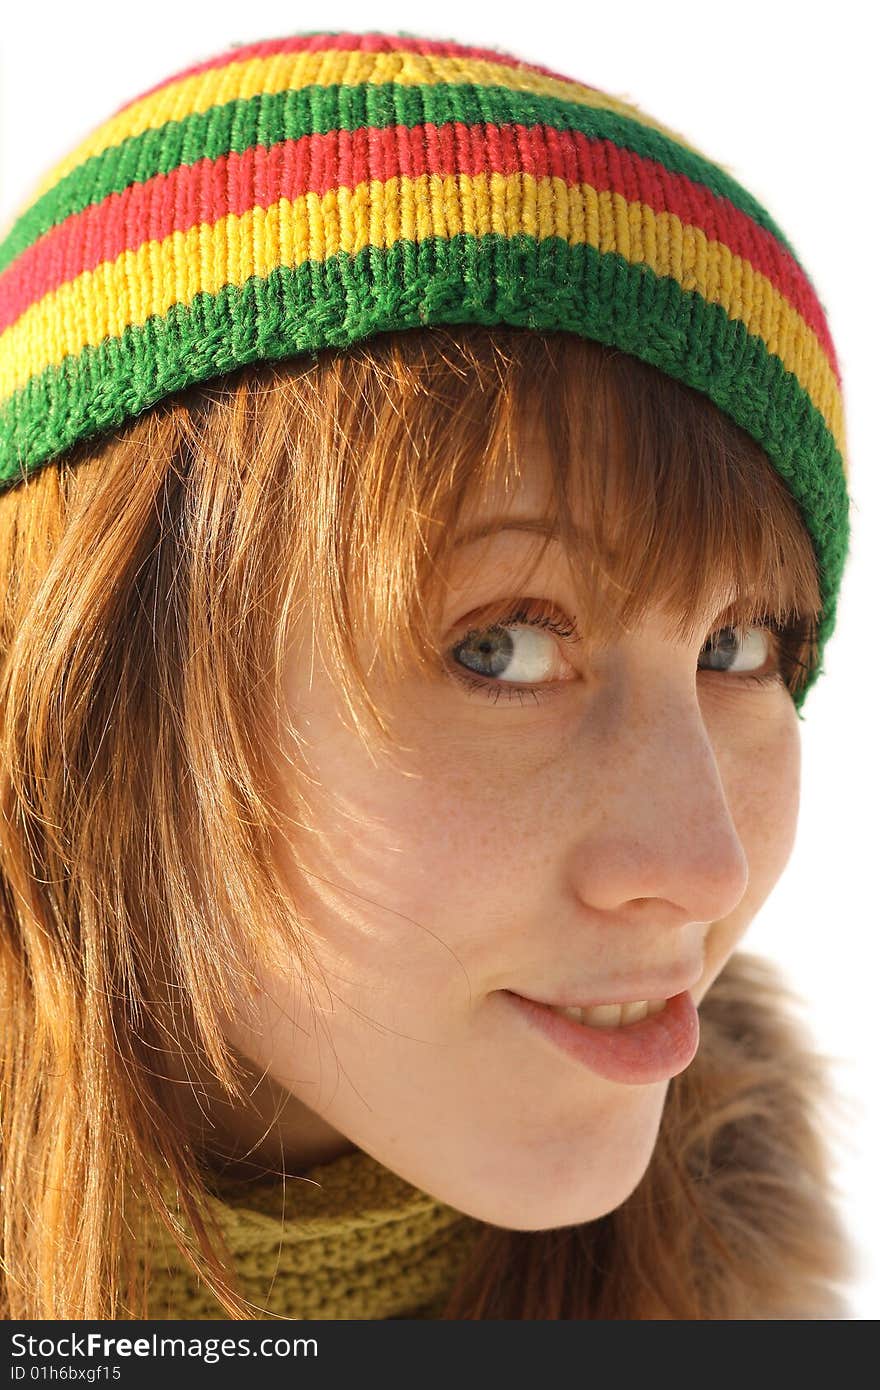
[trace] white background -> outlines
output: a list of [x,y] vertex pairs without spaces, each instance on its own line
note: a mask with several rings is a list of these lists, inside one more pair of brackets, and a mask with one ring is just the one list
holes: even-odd
[[118,107],[177,70],[238,44],[309,30],[405,30],[429,37],[499,47],[630,100],[724,165],[761,201],[792,241],[826,308],[842,367],[850,450],[853,536],[834,635],[825,651],[825,672],[807,698],[802,737],[802,792],[797,842],[784,873],[750,930],[744,946],[778,960],[800,996],[818,1048],[837,1059],[834,1075],[849,1118],[834,1143],[844,1214],[861,1248],[863,1269],[851,1292],[852,1317],[875,1320],[880,1312],[880,1208],[875,1177],[880,1172],[879,911],[872,876],[877,863],[877,636],[867,615],[870,596],[880,594],[877,435],[878,226],[875,46],[866,30],[871,8],[857,0],[837,0],[833,6],[746,0],[719,7],[682,0],[629,0],[625,6],[577,6],[552,0],[526,5],[450,0],[431,8],[381,0],[294,5],[276,0],[211,0],[210,4],[155,0],[137,10],[91,0],[72,5],[15,4],[6,9],[0,41],[0,230],[50,165]]

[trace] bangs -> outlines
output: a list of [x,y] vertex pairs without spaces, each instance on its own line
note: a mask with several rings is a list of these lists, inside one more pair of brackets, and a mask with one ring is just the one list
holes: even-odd
[[[793,499],[757,443],[697,392],[622,352],[570,336],[543,337],[521,334],[504,366],[505,389],[492,392],[487,400],[466,402],[466,410],[487,415],[485,446],[476,453],[462,505],[469,514],[486,515],[497,492],[510,496],[520,483],[530,450],[522,443],[539,432],[546,446],[541,453],[549,462],[554,501],[543,520],[547,534],[528,573],[537,569],[553,536],[561,541],[587,624],[585,639],[589,650],[600,650],[642,622],[651,606],[665,611],[674,634],[684,641],[719,614],[721,596],[734,598],[722,617],[733,626],[765,620],[784,628],[820,617],[821,604],[814,552]],[[489,527],[462,528],[462,508],[448,498],[441,510],[432,576],[425,582],[433,600],[457,542],[474,538]]]

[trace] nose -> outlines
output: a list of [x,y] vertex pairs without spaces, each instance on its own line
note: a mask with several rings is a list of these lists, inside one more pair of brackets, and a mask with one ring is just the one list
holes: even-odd
[[594,729],[585,755],[590,759],[590,803],[585,810],[582,792],[577,806],[583,832],[572,844],[571,874],[578,894],[589,907],[613,913],[616,921],[630,912],[634,924],[650,921],[654,926],[706,924],[731,914],[745,895],[749,879],[748,859],[726,796],[718,760],[691,681],[669,686],[661,693],[655,678],[650,689],[616,701],[614,710],[601,717],[601,734]]

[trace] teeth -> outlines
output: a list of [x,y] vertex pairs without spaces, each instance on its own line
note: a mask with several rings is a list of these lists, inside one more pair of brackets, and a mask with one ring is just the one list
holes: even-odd
[[551,1006],[551,1011],[559,1013],[566,1016],[579,1023],[583,1022],[582,1013],[582,1009],[577,1006],[573,1006],[569,1007],[565,1006],[559,1007]]
[[646,1017],[648,1013],[648,1001],[640,1001],[622,1005],[621,1020],[622,1024],[638,1021]]
[[603,1027],[612,1027],[619,1026],[622,1020],[622,1014],[623,1006],[616,1004],[605,1004],[582,1009],[582,1021],[590,1026]]
[[621,1004],[602,1004],[585,1008],[575,1007],[553,1007],[552,1011],[562,1014],[580,1023],[595,1027],[615,1027],[638,1021],[661,1012],[667,1004],[665,998],[660,1000],[640,1001]]

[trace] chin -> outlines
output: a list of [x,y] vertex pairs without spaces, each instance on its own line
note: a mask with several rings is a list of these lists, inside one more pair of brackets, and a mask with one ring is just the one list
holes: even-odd
[[460,1195],[451,1205],[482,1221],[509,1230],[536,1231],[581,1224],[599,1219],[625,1203],[643,1179],[655,1149],[663,1106],[662,1098],[653,1087],[653,1095],[641,1097],[646,1103],[601,1124],[582,1136],[571,1135],[551,1149],[522,1151],[514,1161],[509,1152],[490,1167],[493,1174],[504,1174],[504,1182],[495,1179],[485,1191],[470,1189],[463,1203]]
[[588,1190],[568,1193],[534,1191],[523,1195],[512,1206],[510,1198],[502,1202],[490,1201],[483,1205],[481,1210],[474,1209],[472,1214],[486,1222],[506,1229],[522,1231],[538,1231],[583,1224],[597,1220],[621,1206],[638,1186],[647,1168],[647,1163],[629,1174],[626,1181],[621,1181],[620,1173],[608,1174],[605,1182],[598,1178],[590,1184]]

